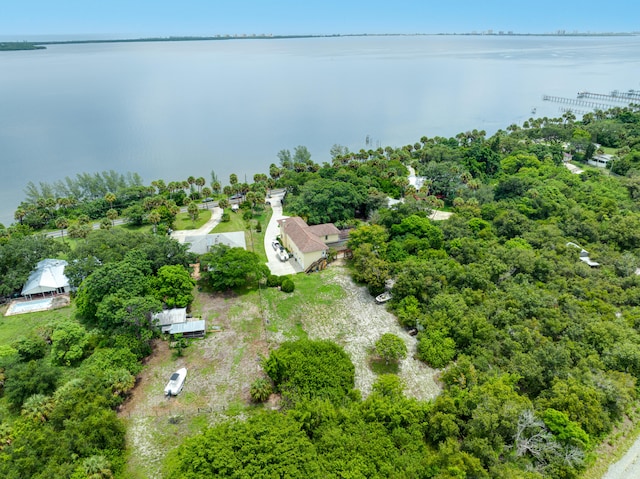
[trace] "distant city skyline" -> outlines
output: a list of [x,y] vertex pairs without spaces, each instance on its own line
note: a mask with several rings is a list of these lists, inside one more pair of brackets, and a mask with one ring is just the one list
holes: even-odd
[[310,0],[303,2],[296,0],[184,0],[180,2],[165,0],[111,0],[107,2],[88,2],[84,0],[33,0],[29,2],[4,2],[0,19],[0,36],[3,40],[54,39],[61,36],[79,38],[137,38],[158,36],[273,35],[388,34],[488,33],[499,34],[615,33],[640,31],[638,20],[640,8],[634,0],[611,0],[605,4],[591,0],[547,0],[512,2],[498,0],[437,2],[426,0],[350,0]]

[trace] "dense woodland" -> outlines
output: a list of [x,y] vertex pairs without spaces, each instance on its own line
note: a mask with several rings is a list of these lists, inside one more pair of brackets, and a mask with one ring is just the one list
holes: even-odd
[[[74,302],[77,320],[49,325],[0,350],[4,407],[0,409],[0,474],[4,477],[121,477],[124,459],[124,429],[112,410],[127,396],[154,334],[149,315],[166,305],[189,304],[192,285],[185,267],[191,259],[181,246],[164,236],[108,228],[87,234],[77,248],[65,252],[65,245],[28,234],[32,226],[42,227],[62,216],[76,223],[83,214],[96,219],[112,208],[123,218],[126,210],[138,209],[140,223],[161,224],[151,213],[166,207],[166,228],[175,206],[211,193],[223,202],[230,195],[245,195],[250,203],[261,203],[269,187],[287,188],[285,211],[303,216],[311,224],[331,221],[342,227],[353,227],[349,242],[352,276],[374,295],[384,290],[386,280],[395,279],[389,306],[404,326],[418,329],[418,357],[438,370],[443,392],[429,403],[406,397],[397,375],[382,375],[367,398],[354,389],[354,366],[339,345],[326,341],[287,341],[262,361],[265,375],[251,391],[258,402],[274,391],[281,395],[281,411],[256,410],[249,418],[222,423],[187,441],[166,459],[166,477],[222,477],[577,478],[594,457],[594,449],[637,402],[640,367],[640,275],[640,111],[633,107],[587,114],[579,121],[570,113],[556,119],[533,119],[489,136],[478,130],[447,138],[423,138],[409,146],[352,152],[337,145],[331,150],[331,162],[316,164],[305,147],[281,151],[267,175],[256,175],[252,185],[232,183],[223,189],[214,174],[210,188],[201,183],[159,182],[145,188],[134,176],[104,175],[77,178],[61,185],[31,185],[27,199],[16,214],[16,224],[4,229],[0,245],[0,271],[8,273],[2,294],[11,294],[38,259],[55,254],[67,255],[73,284],[79,287]],[[610,172],[591,168],[576,176],[562,165],[565,152],[579,165],[597,152],[597,145],[617,153]],[[431,209],[445,207],[455,213],[448,221],[430,221]],[[418,190],[408,184],[408,167],[427,179]],[[593,268],[578,259],[582,247],[601,265]],[[243,282],[233,278],[219,288],[236,287]],[[388,209],[387,196],[405,200]],[[93,177],[97,186],[92,193],[87,186]],[[265,272],[251,271],[252,282]]]

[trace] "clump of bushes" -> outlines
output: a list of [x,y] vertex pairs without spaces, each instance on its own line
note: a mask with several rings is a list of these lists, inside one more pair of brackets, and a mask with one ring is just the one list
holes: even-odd
[[281,287],[282,292],[291,293],[295,290],[295,285],[293,281],[289,278],[285,278],[282,282]]
[[267,283],[267,287],[278,287],[282,285],[282,280],[283,282],[284,277],[271,274],[267,277],[266,285]]

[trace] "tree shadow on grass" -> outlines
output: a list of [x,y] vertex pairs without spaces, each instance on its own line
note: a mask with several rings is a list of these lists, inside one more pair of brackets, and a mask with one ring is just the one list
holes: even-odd
[[374,373],[378,375],[387,374],[398,374],[399,370],[399,363],[395,361],[391,361],[387,364],[385,360],[380,358],[375,357],[371,357],[368,362],[369,367]]

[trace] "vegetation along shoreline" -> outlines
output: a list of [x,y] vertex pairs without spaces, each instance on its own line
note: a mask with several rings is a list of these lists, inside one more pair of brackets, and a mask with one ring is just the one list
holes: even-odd
[[[28,184],[12,225],[0,227],[0,292],[3,314],[11,303],[28,304],[26,299],[69,298],[51,303],[51,309],[0,317],[0,476],[8,478],[89,477],[263,477],[544,478],[596,478],[603,473],[627,430],[636,435],[640,352],[640,106],[633,104],[576,116],[569,110],[559,118],[533,118],[488,135],[476,129],[449,138],[424,136],[412,144],[351,151],[339,144],[330,149],[331,161],[317,164],[305,146],[281,150],[266,171],[243,183],[236,174],[157,179],[146,185],[136,173],[108,171],[97,174],[81,173],[54,183]],[[162,391],[174,372],[188,369],[182,389],[167,398]],[[66,284],[46,282],[44,268],[63,265]]]

